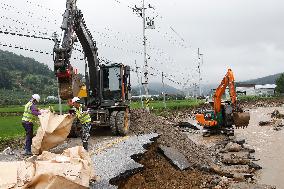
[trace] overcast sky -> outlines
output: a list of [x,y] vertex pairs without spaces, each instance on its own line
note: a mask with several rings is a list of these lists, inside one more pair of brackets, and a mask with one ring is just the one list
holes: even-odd
[[[150,57],[149,65],[156,69],[149,72],[156,74],[159,70],[174,75],[176,80],[183,82],[189,78],[191,84],[198,81],[197,66],[197,47],[204,55],[204,63],[202,67],[202,73],[203,83],[219,83],[228,68],[232,68],[237,81],[251,79],[278,73],[284,71],[284,26],[283,22],[284,14],[284,0],[177,0],[173,1],[167,0],[146,0],[146,4],[150,4],[156,9],[147,11],[148,16],[155,17],[156,30],[147,30],[149,46],[148,53]],[[118,62],[122,62],[135,67],[135,59],[139,66],[143,66],[142,45],[142,19],[135,15],[129,7],[141,6],[141,0],[93,0],[78,0],[77,5],[83,12],[87,25],[91,30],[99,49],[99,56]],[[65,9],[66,0],[0,0],[1,31],[6,29],[23,33],[31,32],[35,33],[44,32],[49,36],[55,31],[61,34],[60,27],[62,20],[62,14]],[[52,52],[53,42],[49,41],[0,34],[0,43],[24,46],[28,48]],[[12,51],[18,54],[34,58],[52,68],[53,62],[51,56],[17,50],[0,46],[0,49]],[[83,72],[84,66],[83,61],[72,61],[73,65]],[[159,81],[161,76],[150,76],[150,81]],[[74,52],[74,57],[83,57],[80,53]],[[133,74],[133,83],[137,82],[136,75]],[[177,31],[178,35],[172,31],[170,27]],[[23,24],[16,23],[16,19]],[[10,19],[3,18],[4,15]],[[184,43],[181,38],[185,39]]]

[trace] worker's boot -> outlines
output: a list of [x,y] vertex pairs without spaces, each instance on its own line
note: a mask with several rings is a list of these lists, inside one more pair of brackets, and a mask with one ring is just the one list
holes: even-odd
[[83,147],[87,152],[88,150],[88,142],[83,142]]

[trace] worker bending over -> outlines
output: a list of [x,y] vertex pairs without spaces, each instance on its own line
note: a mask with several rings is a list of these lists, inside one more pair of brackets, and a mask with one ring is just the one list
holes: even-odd
[[74,97],[72,100],[73,107],[75,108],[75,112],[76,116],[80,122],[82,126],[82,141],[84,149],[88,151],[88,141],[90,136],[91,124],[91,117],[87,110],[88,109],[81,104],[80,105],[80,100],[78,97]]
[[24,155],[32,155],[31,149],[33,133],[33,124],[37,117],[37,116],[41,115],[40,111],[37,109],[36,104],[40,101],[40,97],[38,94],[34,94],[33,96],[32,94],[32,98],[25,106],[25,107],[22,119],[22,124],[26,132],[26,136],[25,149]]

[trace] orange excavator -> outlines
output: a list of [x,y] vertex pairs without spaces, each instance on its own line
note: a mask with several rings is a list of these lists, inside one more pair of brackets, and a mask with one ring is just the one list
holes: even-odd
[[[235,83],[234,75],[231,69],[228,70],[220,85],[217,88],[213,97],[213,106],[214,110],[208,110],[200,114],[196,114],[197,123],[203,127],[203,136],[209,136],[214,133],[221,133],[225,134],[229,136],[234,136],[234,124],[236,128],[243,127],[247,127],[249,123],[250,117],[249,112],[244,112],[241,108],[237,106],[237,96],[235,88]],[[229,88],[230,97],[231,101],[222,101],[222,97],[225,92],[227,87]]]

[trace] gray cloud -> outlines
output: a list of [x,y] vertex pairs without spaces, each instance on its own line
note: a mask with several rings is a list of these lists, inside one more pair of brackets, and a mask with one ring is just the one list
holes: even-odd
[[[284,17],[284,2],[280,0],[183,0],[172,1],[155,0],[146,2],[156,7],[156,12],[149,11],[149,15],[154,16],[159,15],[156,20],[157,30],[147,32],[152,47],[148,52],[151,57],[149,64],[161,71],[176,75],[179,80],[190,75],[192,83],[197,80],[196,68],[197,64],[197,48],[200,47],[204,57],[204,64],[202,68],[203,82],[216,83],[221,79],[229,67],[233,69],[237,80],[244,80],[281,72],[284,70],[284,40],[283,36],[284,28],[282,21]],[[112,60],[125,63],[134,66],[135,59],[141,67],[143,63],[142,55],[131,52],[131,50],[139,52],[143,50],[141,41],[142,33],[142,20],[136,16],[132,12],[126,5],[142,4],[140,1],[121,0],[121,5],[113,0],[95,1],[88,1],[78,0],[78,6],[83,12],[87,23],[95,38],[98,42],[99,54]],[[23,15],[19,15],[12,11],[1,11],[0,16],[4,15],[24,21],[47,29],[50,36],[54,30],[60,33],[61,16],[65,8],[65,0],[58,1],[54,0],[45,1],[35,0],[30,1],[53,9],[55,11],[48,11],[22,1],[10,0],[4,0],[0,1],[13,6],[24,12],[30,11],[35,13],[36,17],[46,16],[50,20],[57,19],[57,23],[50,23]],[[20,37],[13,37],[1,34],[1,42],[17,44],[52,52],[53,44],[47,41],[33,40]],[[14,52],[33,57],[38,60],[52,67],[52,57],[14,50]],[[169,29],[172,25],[186,41],[187,48],[181,47],[182,41]],[[82,72],[84,67],[82,62],[73,61],[74,66]],[[20,25],[1,19],[3,25],[14,27]],[[27,29],[31,30],[35,27],[29,26]],[[83,56],[77,53],[73,56]],[[115,48],[120,46],[123,50]],[[6,48],[0,47],[2,49],[13,50]],[[157,78],[150,78],[157,81]],[[96,32],[105,33],[103,35]]]

